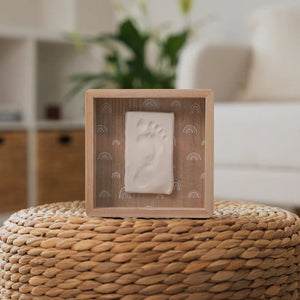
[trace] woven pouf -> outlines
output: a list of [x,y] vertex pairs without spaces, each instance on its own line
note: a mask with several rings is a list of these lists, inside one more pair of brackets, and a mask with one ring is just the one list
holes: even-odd
[[300,238],[299,234],[300,222],[297,216],[282,209],[252,204],[215,201],[215,211],[212,219],[129,219],[91,218],[86,216],[83,202],[72,202],[44,205],[20,211],[11,216],[0,230],[1,239],[0,268],[0,299],[58,299],[223,299],[298,299],[300,265]]

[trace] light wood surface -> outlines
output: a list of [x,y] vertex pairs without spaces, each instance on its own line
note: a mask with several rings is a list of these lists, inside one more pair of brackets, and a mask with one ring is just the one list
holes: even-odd
[[214,97],[212,92],[206,97],[205,106],[206,117],[205,120],[205,163],[205,199],[212,199],[212,201],[206,201],[206,208],[209,214],[213,214],[214,186]]
[[[130,216],[135,217],[209,217],[213,210],[213,99],[212,92],[205,90],[88,90],[86,98],[86,200],[87,212],[91,215],[118,217]],[[174,190],[170,195],[124,193],[124,177],[125,111],[146,111],[175,112],[174,145]]]
[[80,199],[84,198],[84,130],[61,131],[39,131],[37,134],[37,190],[36,190],[38,202],[40,204]]
[[26,207],[27,193],[27,169],[26,132],[0,132],[0,212],[15,211]]
[[96,131],[95,124],[95,114],[93,93],[88,92],[86,93],[85,106],[85,120],[86,124],[85,129],[85,197],[86,209],[87,213],[92,215],[95,207],[95,164],[95,145],[94,140]]

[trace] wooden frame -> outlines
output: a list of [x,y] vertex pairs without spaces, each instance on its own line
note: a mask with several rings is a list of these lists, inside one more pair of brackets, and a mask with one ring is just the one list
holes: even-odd
[[[169,218],[173,217],[178,218],[207,218],[211,216],[213,212],[213,109],[214,105],[213,100],[213,94],[211,90],[114,90],[105,89],[101,90],[88,90],[86,94],[86,178],[85,193],[86,199],[86,211],[89,216],[110,217],[128,217]],[[189,103],[197,102],[201,103],[201,112],[204,116],[199,124],[204,139],[200,146],[197,141],[197,147],[203,147],[204,158],[199,162],[204,170],[203,177],[205,176],[201,191],[201,202],[198,198],[188,202],[185,199],[165,200],[156,201],[154,205],[148,206],[146,201],[149,201],[149,197],[144,197],[142,204],[135,199],[142,198],[141,194],[137,194],[134,201],[127,201],[123,202],[111,200],[113,202],[99,203],[96,196],[97,190],[97,183],[96,179],[101,175],[101,180],[109,181],[112,177],[104,176],[100,174],[96,167],[97,161],[97,147],[101,147],[105,141],[99,139],[96,128],[99,110],[98,106],[103,103],[111,100],[117,109],[123,109],[123,116],[127,108],[126,105],[132,110],[132,103],[136,102],[137,111],[141,110],[144,111],[139,103],[150,99],[163,102],[168,100],[177,105],[186,103],[184,107]],[[112,122],[118,130],[123,132],[122,128],[123,124]],[[194,172],[190,177],[194,178],[201,175]],[[194,114],[193,119],[197,121],[199,117]],[[179,108],[179,115],[185,109]],[[166,203],[166,206],[160,206],[160,203]],[[154,108],[154,112],[159,110]],[[118,115],[121,116],[120,110]]]

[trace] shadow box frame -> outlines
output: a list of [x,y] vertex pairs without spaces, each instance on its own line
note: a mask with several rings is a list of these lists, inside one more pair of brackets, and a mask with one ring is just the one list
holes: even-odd
[[[207,218],[211,217],[213,213],[214,191],[214,149],[214,105],[213,92],[209,90],[191,89],[187,90],[165,89],[142,89],[138,90],[132,89],[94,89],[86,91],[85,106],[85,184],[85,194],[86,212],[88,216],[95,217],[100,217],[123,218],[129,217],[140,218]],[[98,138],[96,126],[97,125],[96,106],[97,101],[102,101],[110,98],[119,100],[129,101],[132,99],[155,99],[162,101],[165,99],[173,99],[178,102],[185,101],[185,99],[192,99],[204,101],[204,140],[202,143],[204,148],[205,158],[202,162],[205,176],[202,205],[190,207],[159,207],[147,206],[143,207],[125,206],[97,206],[96,199],[96,165],[97,161],[96,144],[96,139]]]

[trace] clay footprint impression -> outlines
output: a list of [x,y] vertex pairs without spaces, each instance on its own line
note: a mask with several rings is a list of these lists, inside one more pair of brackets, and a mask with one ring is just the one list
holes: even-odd
[[143,119],[139,119],[137,126],[139,133],[137,137],[137,143],[139,156],[137,158],[137,168],[134,177],[135,182],[142,188],[146,187],[148,182],[156,175],[155,173],[158,169],[159,164],[166,147],[165,143],[167,135],[164,129],[163,129],[157,124],[152,121],[148,122]]
[[136,112],[128,112],[126,115],[126,125],[125,134],[126,138],[125,147],[125,192],[170,194],[173,186],[173,137],[174,115],[170,113]]

